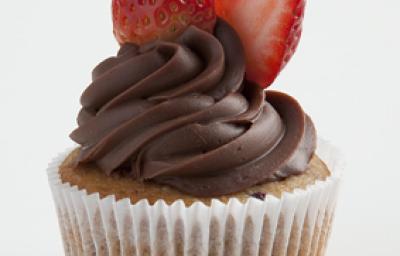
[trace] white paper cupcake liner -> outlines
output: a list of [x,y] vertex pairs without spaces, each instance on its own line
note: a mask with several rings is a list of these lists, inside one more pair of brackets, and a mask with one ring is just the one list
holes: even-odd
[[266,256],[324,255],[335,208],[342,167],[341,158],[337,150],[325,141],[320,140],[317,151],[318,156],[326,163],[332,174],[326,181],[319,181],[305,189],[298,189],[291,193],[285,193],[279,198],[268,195],[264,201],[252,198],[243,203],[231,198],[226,204],[214,199],[209,207],[202,203],[195,203],[187,208],[183,201],[179,200],[170,205],[161,200],[150,206],[146,199],[132,205],[129,199],[117,201],[113,195],[102,199],[98,193],[89,195],[87,192],[69,184],[61,184],[58,168],[70,151],[60,155],[52,161],[48,168],[49,183],[53,194],[66,255],[135,255],[139,256],[148,255],[221,255],[234,256],[238,255],[249,256],[255,255]]

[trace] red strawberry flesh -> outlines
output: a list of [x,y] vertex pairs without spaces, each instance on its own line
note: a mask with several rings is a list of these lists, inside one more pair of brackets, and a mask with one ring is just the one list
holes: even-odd
[[245,48],[246,56],[246,74],[247,78],[263,87],[267,87],[273,83],[277,76],[291,58],[295,51],[299,42],[302,30],[302,22],[304,14],[305,0],[216,0],[216,8],[217,14],[223,18],[235,28],[239,35]]

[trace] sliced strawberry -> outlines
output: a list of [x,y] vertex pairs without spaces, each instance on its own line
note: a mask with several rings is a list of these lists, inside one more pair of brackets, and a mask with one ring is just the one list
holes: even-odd
[[128,42],[139,44],[143,44],[156,39],[162,39],[169,40],[175,38],[184,31],[184,29],[190,25],[194,25],[207,31],[212,32],[216,21],[216,16],[214,6],[214,0],[113,0],[112,4],[113,10],[113,17],[114,33],[118,42],[122,44]]
[[247,79],[257,83],[263,87],[267,87],[272,84],[279,73],[286,65],[296,50],[302,31],[302,22],[304,14],[305,0],[216,0],[216,12],[236,29],[245,47],[247,67]]

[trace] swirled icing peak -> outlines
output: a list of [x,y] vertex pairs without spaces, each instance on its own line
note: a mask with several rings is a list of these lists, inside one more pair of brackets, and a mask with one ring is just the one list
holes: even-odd
[[127,174],[136,179],[167,185],[196,196],[218,196],[237,192],[261,183],[282,179],[305,171],[316,147],[315,129],[310,119],[292,97],[276,91],[263,91],[260,87],[245,80],[245,58],[240,40],[232,28],[220,19],[217,24],[213,35],[192,26],[173,42],[159,41],[141,46],[130,44],[122,45],[118,55],[102,62],[93,70],[93,81],[85,91],[81,99],[82,109],[78,117],[79,127],[71,134],[71,138],[82,146],[78,163],[96,163],[107,175],[116,172]]

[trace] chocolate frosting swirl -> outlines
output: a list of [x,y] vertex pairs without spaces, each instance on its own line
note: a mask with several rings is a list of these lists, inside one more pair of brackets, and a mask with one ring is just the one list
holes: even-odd
[[213,35],[190,26],[175,42],[158,41],[144,46],[128,44],[122,46],[117,56],[108,59],[98,65],[93,72],[93,81],[85,91],[81,99],[82,109],[78,117],[79,127],[71,134],[71,138],[83,146],[77,163],[96,163],[107,175],[115,172],[128,173],[136,179],[164,184],[196,196],[219,196],[241,191],[254,185],[269,181],[279,180],[305,171],[317,144],[314,126],[297,101],[285,94],[274,91],[264,92],[260,87],[245,80],[245,61],[243,48],[235,31],[226,22],[219,20]]

